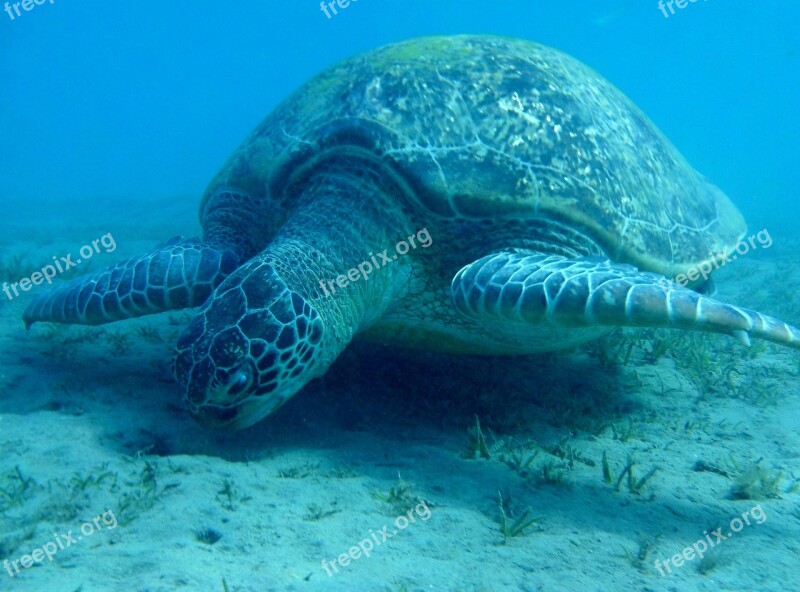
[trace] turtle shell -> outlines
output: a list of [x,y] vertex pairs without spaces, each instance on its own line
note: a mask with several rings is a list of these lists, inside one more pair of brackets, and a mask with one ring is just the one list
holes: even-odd
[[742,215],[724,193],[695,171],[655,126],[622,92],[581,62],[557,50],[529,41],[489,36],[454,36],[416,39],[383,47],[341,62],[313,78],[277,107],[254,131],[223,168],[207,190],[206,199],[221,187],[235,186],[269,202],[271,212],[290,212],[297,193],[286,188],[323,158],[341,158],[345,153],[370,155],[404,178],[422,215],[455,219],[551,220],[574,227],[594,239],[610,257],[671,276],[711,259],[715,253],[730,253],[747,230]]

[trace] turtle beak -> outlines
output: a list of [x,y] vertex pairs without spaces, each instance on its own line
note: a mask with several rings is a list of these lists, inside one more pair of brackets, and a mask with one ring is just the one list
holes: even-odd
[[240,429],[239,408],[235,407],[227,408],[215,406],[204,406],[190,411],[193,418],[204,427],[213,429],[228,430],[235,430]]
[[231,431],[241,430],[252,426],[273,413],[286,402],[287,398],[271,397],[270,401],[248,399],[234,406],[228,407],[206,404],[195,407],[190,406],[190,413],[194,419],[204,427],[212,429]]

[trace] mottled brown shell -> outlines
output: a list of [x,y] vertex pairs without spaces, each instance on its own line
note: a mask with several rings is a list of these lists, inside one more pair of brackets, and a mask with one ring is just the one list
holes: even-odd
[[671,275],[710,259],[710,253],[730,252],[746,231],[743,218],[725,194],[695,171],[644,114],[627,97],[591,69],[559,51],[528,41],[486,36],[455,36],[417,39],[381,48],[345,61],[316,76],[285,101],[252,133],[211,184],[207,197],[220,185],[235,185],[274,202],[273,211],[290,211],[294,195],[284,190],[291,177],[317,154],[360,147],[377,156],[408,180],[420,208],[446,218],[538,218],[563,222],[593,237],[612,258]]

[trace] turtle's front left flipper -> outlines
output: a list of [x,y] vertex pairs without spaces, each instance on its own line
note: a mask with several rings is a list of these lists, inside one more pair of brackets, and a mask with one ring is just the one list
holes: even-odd
[[144,255],[118,264],[108,269],[74,279],[36,298],[25,310],[23,317],[27,328],[39,321],[73,324],[94,325],[171,310],[195,307],[203,303],[211,293],[238,265],[238,257],[230,251],[222,251],[203,243],[197,239],[184,239],[178,238]]
[[500,331],[506,325],[509,332],[520,333],[521,325],[548,325],[559,330],[598,327],[667,327],[729,334],[748,344],[751,336],[800,349],[800,330],[774,318],[718,301],[677,285],[654,273],[641,272],[631,265],[616,264],[601,258],[569,258],[538,253],[501,252],[484,257],[461,269],[454,278],[451,287],[454,306],[467,317],[488,323]]

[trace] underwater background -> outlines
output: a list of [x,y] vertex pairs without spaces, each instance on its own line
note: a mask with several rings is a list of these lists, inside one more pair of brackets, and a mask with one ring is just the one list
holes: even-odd
[[[312,382],[275,416],[240,433],[203,430],[187,416],[170,371],[172,348],[191,315],[186,311],[89,328],[41,324],[26,332],[20,316],[41,286],[12,300],[0,293],[0,563],[0,591],[283,591],[794,590],[800,570],[800,368],[798,352],[758,342],[747,349],[728,337],[628,329],[566,352],[515,358],[452,356],[354,342],[323,379]],[[338,60],[393,42],[426,35],[489,33],[524,38],[556,47],[590,66],[629,96],[692,164],[738,204],[752,233],[767,229],[772,242],[715,273],[719,298],[799,324],[797,139],[800,135],[800,4],[791,0],[749,1],[696,0],[665,18],[656,1],[354,0],[329,19],[315,0],[212,2],[46,0],[16,14],[12,2],[0,17],[0,282],[14,282],[97,238],[114,235],[90,261],[58,278],[63,280],[139,254],[176,235],[200,235],[197,211],[203,188],[250,131],[291,91]],[[387,540],[379,532],[403,515],[416,518]],[[42,560],[21,562],[37,549]]]

